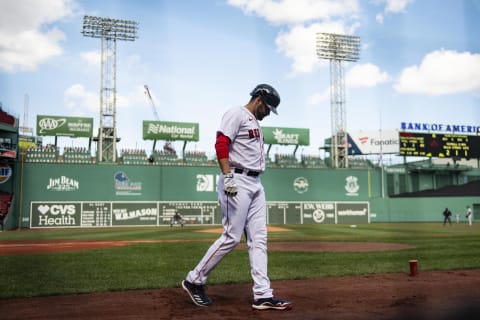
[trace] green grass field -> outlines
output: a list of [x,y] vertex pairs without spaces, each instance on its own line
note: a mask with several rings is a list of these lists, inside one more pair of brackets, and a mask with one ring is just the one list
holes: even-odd
[[[108,291],[178,287],[180,282],[195,265],[218,235],[209,233],[196,232],[210,227],[187,226],[183,228],[111,228],[9,231],[0,233],[0,242],[27,240],[182,240],[186,241],[140,243],[122,247],[50,254],[40,254],[0,256],[0,298],[24,297]],[[269,251],[269,275],[271,280],[288,279],[301,279],[376,273],[409,272],[408,259],[418,259],[421,271],[433,270],[480,269],[480,230],[478,226],[469,227],[464,224],[444,227],[440,223],[403,223],[358,225],[354,228],[348,225],[284,225],[290,232],[269,232],[269,241],[361,241],[401,243],[415,245],[415,249],[381,252],[289,252]],[[218,284],[251,282],[247,250],[235,250],[227,256],[209,277],[209,285]]]

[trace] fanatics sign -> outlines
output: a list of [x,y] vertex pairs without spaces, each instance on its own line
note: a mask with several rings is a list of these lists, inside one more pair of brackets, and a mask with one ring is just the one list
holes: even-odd
[[348,152],[349,155],[358,155],[381,154],[398,154],[399,150],[399,135],[398,131],[392,130],[387,130],[385,131],[354,132],[348,134],[349,145]]

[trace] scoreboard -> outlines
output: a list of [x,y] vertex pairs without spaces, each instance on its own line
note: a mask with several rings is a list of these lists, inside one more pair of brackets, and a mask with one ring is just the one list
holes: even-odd
[[444,158],[462,158],[471,159],[480,158],[480,136],[449,134],[426,133],[404,132],[400,132],[399,135],[400,149],[399,154],[405,156],[433,157]]

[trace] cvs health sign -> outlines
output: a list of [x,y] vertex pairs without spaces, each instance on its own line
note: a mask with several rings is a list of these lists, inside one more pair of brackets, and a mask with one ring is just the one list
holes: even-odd
[[79,227],[81,223],[81,203],[57,202],[31,202],[31,208],[30,227],[33,228],[72,227]]

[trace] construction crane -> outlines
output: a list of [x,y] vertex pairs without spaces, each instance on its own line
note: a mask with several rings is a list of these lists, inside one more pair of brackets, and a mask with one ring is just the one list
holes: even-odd
[[[160,121],[159,115],[158,114],[152,97],[149,89],[147,85],[144,85],[145,90],[145,94],[146,94],[149,100],[151,107],[152,107],[155,118],[156,121]],[[176,153],[176,152],[171,142],[172,141],[166,141],[164,146],[163,148],[165,152],[170,153]],[[155,150],[156,141],[155,139],[153,147],[153,150]],[[154,160],[152,156],[150,158],[152,162]]]
[[159,121],[160,119],[156,110],[156,107],[153,100],[148,87],[147,85],[144,85],[145,90],[145,94],[146,94],[149,100],[151,107],[152,107],[155,118],[155,120]]

